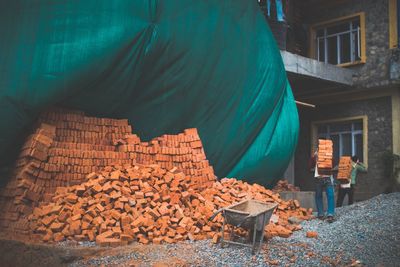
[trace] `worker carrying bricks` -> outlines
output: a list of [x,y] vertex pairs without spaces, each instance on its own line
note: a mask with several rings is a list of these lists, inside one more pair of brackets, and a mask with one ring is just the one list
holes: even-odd
[[[333,145],[331,140],[319,140],[319,144],[318,147],[313,155],[310,160],[310,169],[313,171],[315,183],[315,199],[317,210],[317,218],[323,220],[326,218],[327,222],[332,223],[334,220],[335,211],[334,188],[334,181],[332,173],[332,149]],[[323,190],[325,190],[327,198],[327,204],[328,204],[326,216],[325,218],[323,201]]]
[[348,182],[349,183],[342,183],[339,185],[339,189],[337,202],[337,206],[340,207],[343,205],[343,201],[346,195],[348,195],[348,204],[350,205],[354,203],[354,195],[356,183],[356,179],[358,172],[366,172],[367,170],[366,166],[362,163],[360,161],[358,157],[359,156],[354,155],[351,159],[351,171],[350,178]]

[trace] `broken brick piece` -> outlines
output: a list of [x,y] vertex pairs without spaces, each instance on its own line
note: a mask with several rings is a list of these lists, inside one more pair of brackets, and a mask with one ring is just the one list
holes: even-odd
[[306,233],[306,237],[309,238],[317,238],[318,237],[318,233],[314,231],[309,231]]

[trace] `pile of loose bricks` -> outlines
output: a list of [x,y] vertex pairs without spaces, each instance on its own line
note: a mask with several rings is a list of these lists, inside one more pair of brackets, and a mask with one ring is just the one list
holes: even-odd
[[351,177],[352,167],[352,161],[350,156],[342,156],[339,161],[338,172],[337,176],[337,180],[342,183],[348,183]]
[[206,237],[204,234],[212,229],[207,225],[207,216],[211,216],[214,209],[213,203],[205,203],[205,199],[191,187],[191,177],[179,171],[175,167],[169,171],[157,165],[133,165],[128,164],[124,166],[108,166],[101,172],[88,174],[86,182],[70,187],[59,187],[51,203],[42,205],[34,209],[33,213],[29,218],[33,232],[43,236],[42,241],[61,241],[66,239],[95,241],[100,245],[121,245],[135,240],[145,244],[150,242],[157,243],[165,242],[172,243],[186,239],[202,239]]
[[[198,240],[209,238],[217,243],[221,235],[220,231],[223,219],[220,215],[211,222],[207,221],[218,209],[249,198],[279,204],[275,213],[278,220],[276,224],[272,223],[265,229],[267,237],[279,236],[284,237],[290,236],[293,231],[301,229],[300,225],[295,225],[288,222],[289,217],[296,217],[300,219],[309,219],[311,211],[301,208],[298,201],[282,201],[277,194],[257,184],[251,185],[235,179],[224,179],[220,182],[215,182],[208,188],[201,190],[191,188],[191,178],[175,168],[167,170],[157,165],[128,165],[122,166],[108,166],[102,171],[87,175],[87,182],[69,187],[59,187],[50,203],[45,203],[34,209],[33,214],[29,216],[32,231],[40,240],[58,242],[68,239],[78,241],[94,241],[101,246],[120,246],[135,241],[145,244],[151,243],[173,243],[184,240]],[[237,233],[243,235],[247,233],[242,229],[238,229]]]
[[282,201],[279,195],[259,185],[251,185],[235,179],[224,179],[217,181],[212,168],[206,158],[202,144],[196,129],[188,129],[178,135],[164,135],[144,143],[134,133],[126,120],[87,117],[81,112],[58,109],[44,113],[39,119],[37,128],[27,139],[23,147],[14,172],[7,185],[0,191],[0,206],[1,210],[0,225],[1,231],[15,236],[27,235],[35,240],[50,241],[75,240],[88,240],[95,241],[101,245],[119,245],[134,241],[145,243],[171,243],[187,239],[197,240],[211,237],[216,242],[220,236],[218,232],[222,223],[222,216],[217,216],[213,222],[208,222],[208,218],[218,209],[247,198],[251,198],[279,204],[275,214],[278,220],[266,227],[266,237],[278,236],[285,237],[302,227],[288,223],[288,217],[294,216],[303,219],[310,219],[311,211],[300,207],[298,201]]

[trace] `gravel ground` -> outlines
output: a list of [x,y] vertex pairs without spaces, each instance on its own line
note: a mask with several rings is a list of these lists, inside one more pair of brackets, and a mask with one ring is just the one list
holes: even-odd
[[[73,262],[70,266],[202,266],[265,266],[269,265],[286,266],[400,266],[400,192],[386,195],[381,195],[367,201],[362,202],[336,209],[337,214],[336,221],[330,224],[316,219],[302,223],[303,230],[295,232],[290,238],[274,238],[266,242],[260,253],[256,256],[252,256],[249,248],[230,245],[226,248],[222,248],[218,245],[213,245],[210,240],[191,242],[187,241],[171,245],[154,245],[142,246],[136,244],[119,249],[113,249],[111,255],[99,255],[93,258]],[[318,238],[306,238],[306,231],[318,231]]]

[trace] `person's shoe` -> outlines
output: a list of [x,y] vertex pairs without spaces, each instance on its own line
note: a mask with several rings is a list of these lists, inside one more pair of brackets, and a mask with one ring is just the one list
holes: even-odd
[[325,216],[324,215],[321,215],[317,216],[317,220],[318,219],[323,221],[325,218]]
[[333,216],[327,216],[327,222],[330,223],[334,222],[335,220]]

